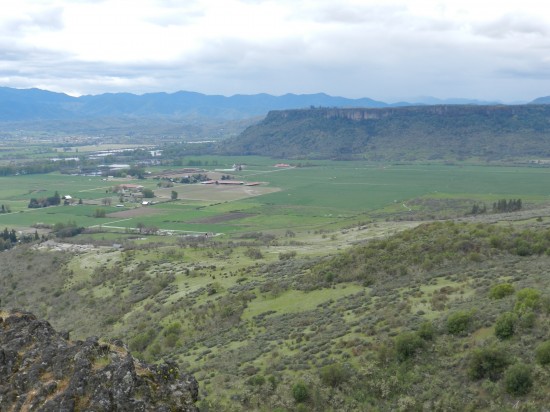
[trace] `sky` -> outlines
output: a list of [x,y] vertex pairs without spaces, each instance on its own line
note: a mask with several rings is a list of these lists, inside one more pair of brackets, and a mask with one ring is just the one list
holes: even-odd
[[265,0],[5,0],[0,17],[0,86],[19,88],[38,88],[75,95],[126,92],[136,93],[188,91],[223,95],[267,93],[276,95],[318,93],[354,98],[365,97],[392,102],[426,96],[441,98],[459,97],[513,103],[550,95],[550,7],[542,0]]

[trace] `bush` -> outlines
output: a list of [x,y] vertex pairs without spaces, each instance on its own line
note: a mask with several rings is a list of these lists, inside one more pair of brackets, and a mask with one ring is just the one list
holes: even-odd
[[472,318],[472,314],[468,312],[463,311],[459,311],[452,314],[448,317],[446,325],[448,333],[455,335],[461,334],[467,331],[471,324]]
[[529,366],[521,363],[519,363],[510,367],[506,372],[504,378],[504,382],[505,388],[507,392],[513,395],[523,395],[527,394],[531,390],[533,383],[532,375],[531,374],[531,370]]
[[292,388],[292,394],[295,401],[299,403],[304,402],[308,400],[310,396],[308,388],[304,382],[299,382],[295,384],[294,384]]
[[535,353],[536,357],[536,360],[542,365],[546,365],[550,364],[550,340],[544,342],[537,346]]
[[422,339],[427,340],[433,340],[436,331],[432,323],[428,321],[421,323],[419,330],[418,329],[418,334]]
[[489,292],[489,298],[494,299],[501,299],[505,297],[514,293],[514,288],[511,284],[507,283],[502,283],[504,284],[499,284],[492,287]]
[[510,337],[514,334],[516,325],[518,320],[517,314],[510,312],[505,312],[498,317],[495,323],[495,335],[500,339],[506,339]]
[[254,386],[261,386],[265,384],[266,380],[262,375],[255,375],[251,377],[245,382],[249,385]]
[[261,259],[263,258],[263,254],[261,253],[260,249],[256,248],[248,248],[248,249],[244,251],[244,255],[252,259]]
[[331,364],[333,365],[328,365],[322,368],[320,372],[320,378],[323,384],[327,386],[330,386],[335,388],[340,386],[347,381],[348,381],[351,376],[351,371],[343,365],[339,364]]
[[488,378],[494,381],[499,379],[502,373],[509,364],[508,356],[501,347],[493,346],[478,349],[473,351],[469,364],[468,374],[471,378],[476,380],[484,378]]
[[538,290],[530,288],[524,288],[516,293],[516,303],[514,309],[516,312],[523,313],[531,311],[536,309],[539,305],[541,297],[540,293]]
[[424,343],[422,339],[417,333],[411,332],[407,332],[399,335],[395,338],[395,344],[398,360],[403,361],[414,355],[417,351],[423,347]]

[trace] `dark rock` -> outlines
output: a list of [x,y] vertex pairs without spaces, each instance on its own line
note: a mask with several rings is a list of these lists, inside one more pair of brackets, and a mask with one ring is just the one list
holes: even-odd
[[0,412],[27,410],[50,412],[86,410],[95,411],[198,411],[195,405],[198,395],[198,385],[193,376],[181,372],[176,364],[170,362],[163,365],[147,365],[133,358],[122,342],[103,343],[95,336],[82,341],[73,342],[66,339],[66,334],[56,332],[48,322],[36,319],[34,315],[20,311],[0,311]]

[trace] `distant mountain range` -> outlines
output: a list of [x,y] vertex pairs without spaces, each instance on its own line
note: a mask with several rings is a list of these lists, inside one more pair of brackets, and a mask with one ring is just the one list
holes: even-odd
[[[265,115],[272,110],[294,109],[315,107],[342,108],[376,108],[433,104],[492,104],[496,103],[465,99],[452,99],[442,100],[429,97],[422,97],[416,103],[402,102],[390,104],[368,98],[352,99],[327,95],[323,93],[313,94],[287,94],[280,96],[265,94],[224,96],[218,95],[207,95],[195,92],[181,91],[173,93],[151,93],[140,95],[125,93],[110,93],[77,97],[38,89],[19,89],[0,87],[0,121],[7,122],[13,121],[80,120],[98,118],[136,117],[145,118],[165,117],[180,118],[198,118],[205,117],[230,120],[242,119]],[[541,103],[548,103],[550,98],[542,98]]]

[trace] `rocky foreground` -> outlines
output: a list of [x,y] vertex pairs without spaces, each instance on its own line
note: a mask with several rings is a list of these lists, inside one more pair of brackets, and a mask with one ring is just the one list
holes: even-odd
[[0,311],[0,411],[99,411],[199,411],[194,405],[198,396],[198,385],[193,376],[180,372],[175,364],[147,365],[133,358],[121,342],[100,343],[97,338],[89,338],[85,341],[70,341],[67,336],[55,331],[49,323],[29,313],[16,311]]

